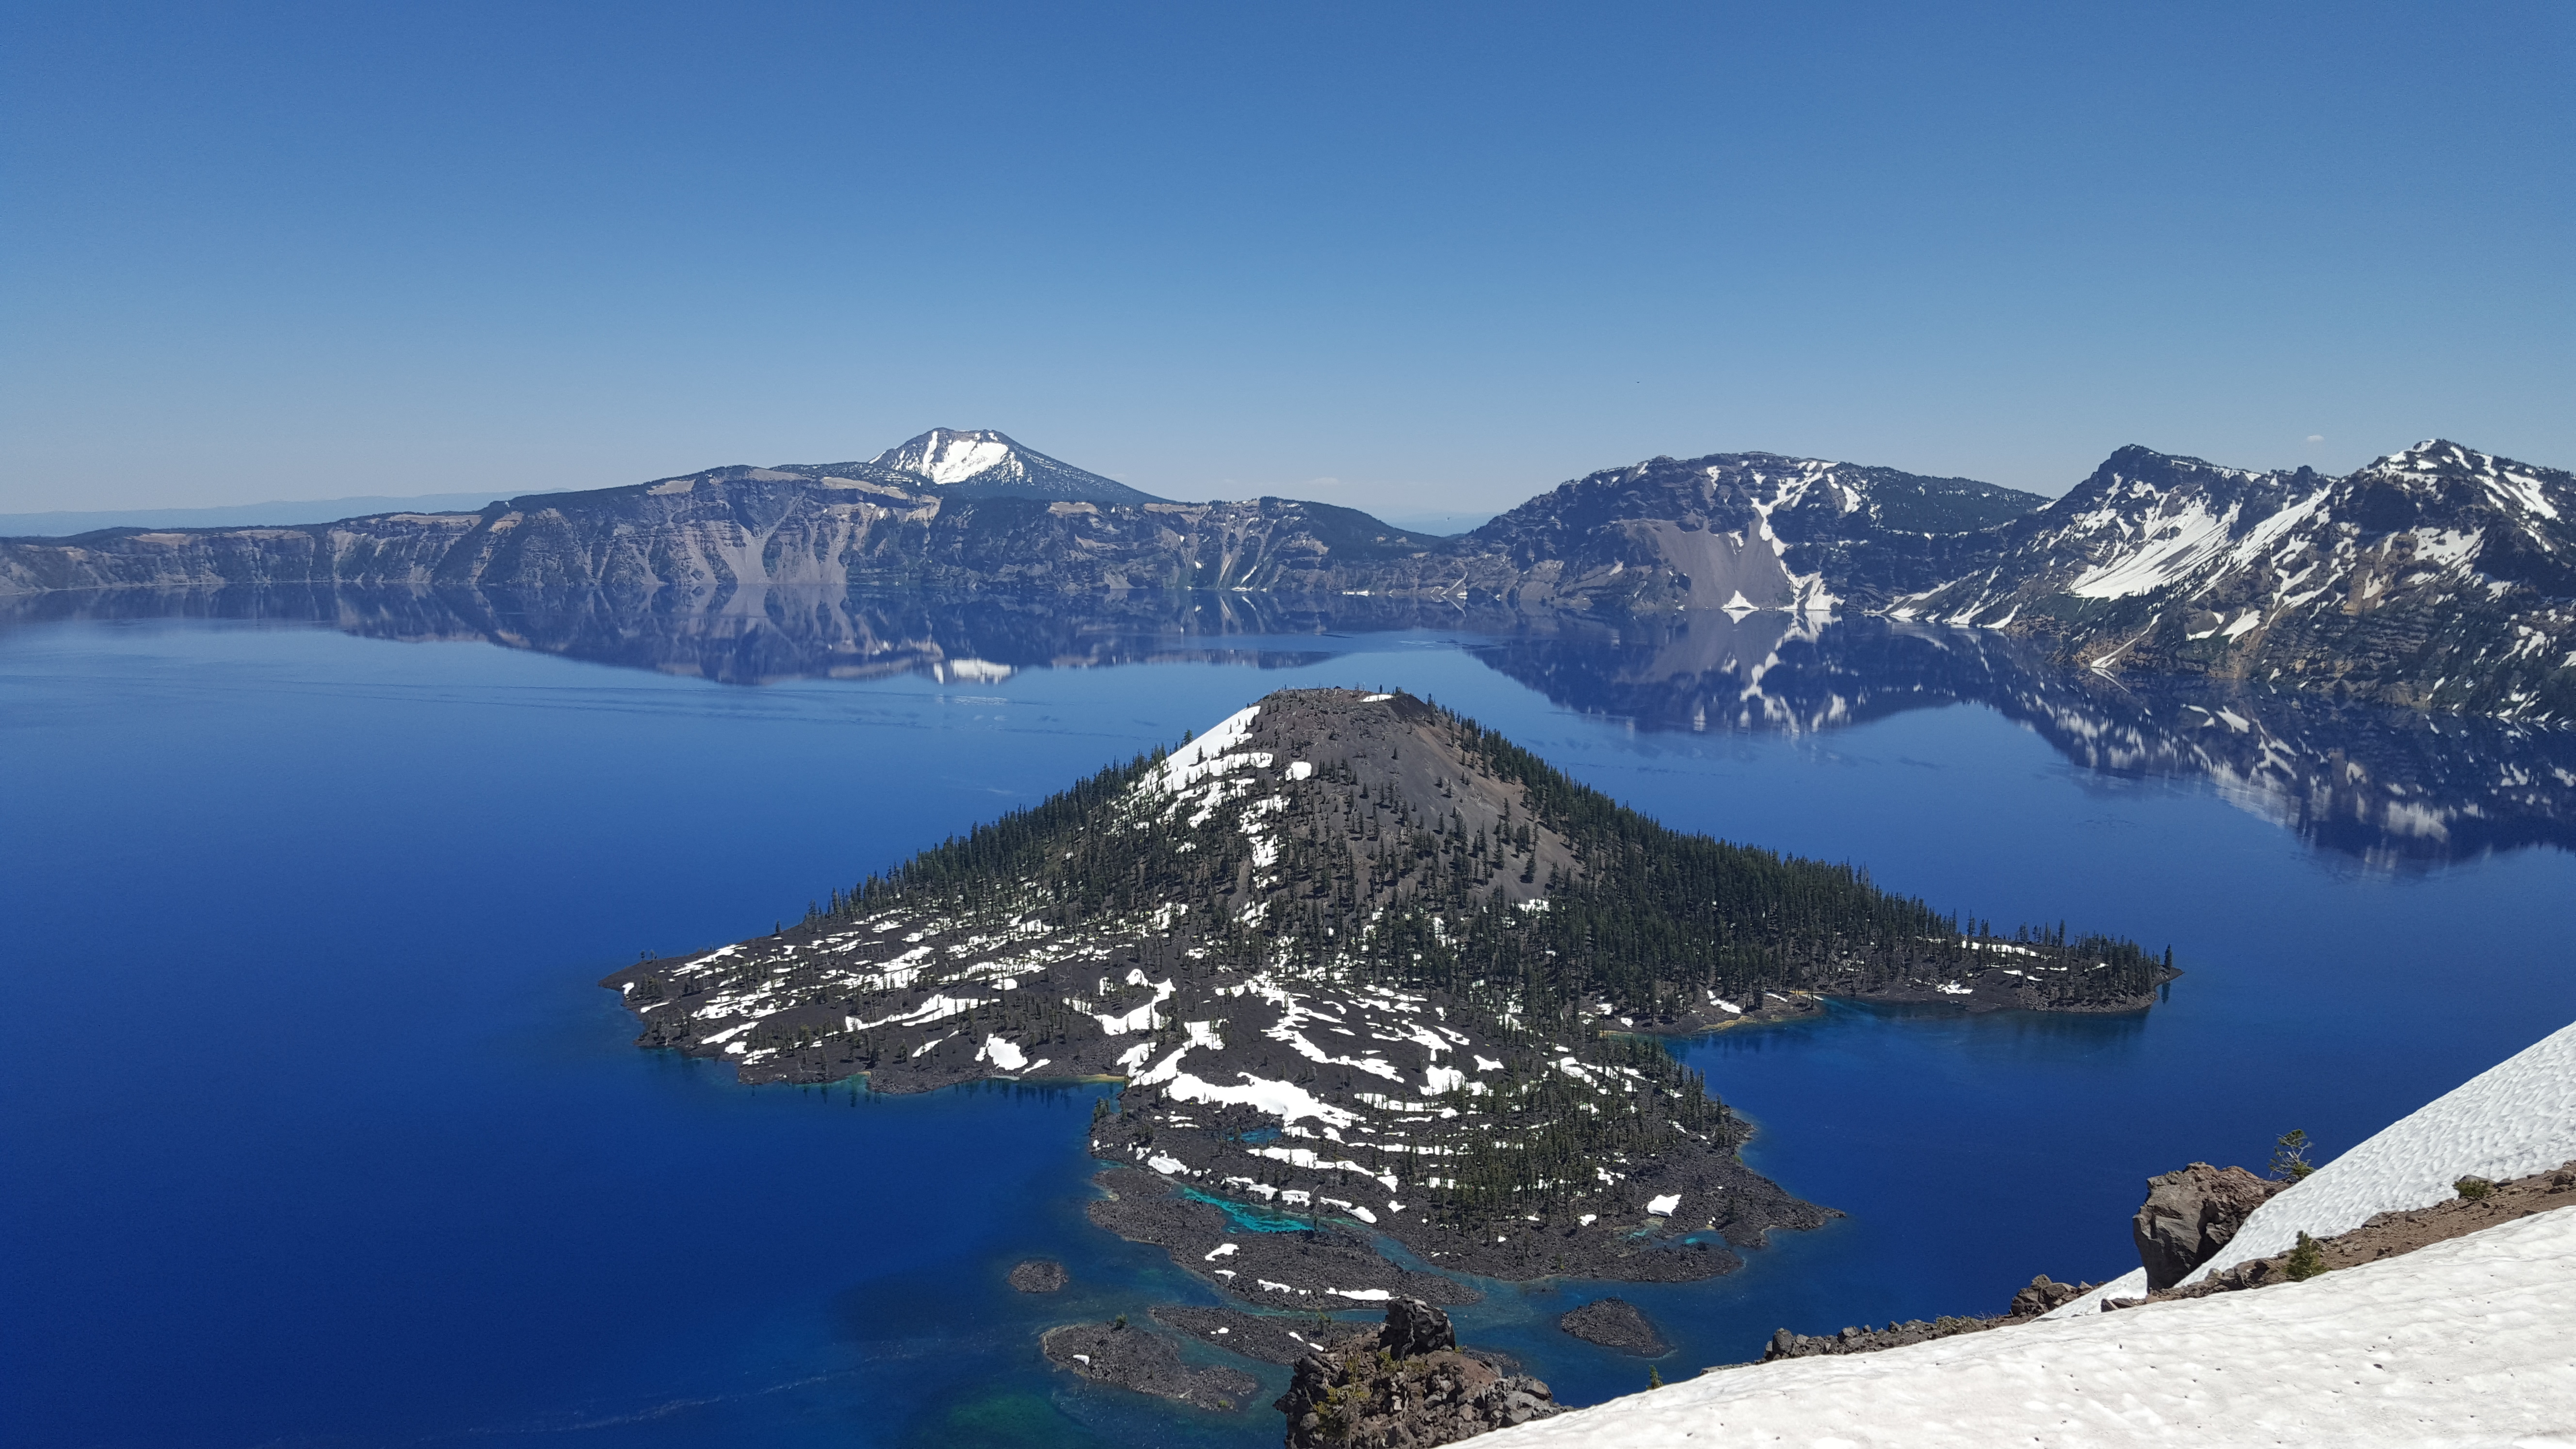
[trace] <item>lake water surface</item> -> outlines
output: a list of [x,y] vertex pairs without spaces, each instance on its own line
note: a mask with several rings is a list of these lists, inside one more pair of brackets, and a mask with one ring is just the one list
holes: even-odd
[[[21,621],[0,631],[0,923],[9,1048],[1,1060],[1,1437],[17,1445],[1276,1444],[1275,1412],[1203,1413],[1067,1382],[1035,1352],[1048,1324],[1212,1297],[1162,1256],[1089,1228],[1083,1129],[1099,1086],[873,1097],[863,1089],[738,1088],[721,1067],[633,1049],[631,1022],[594,980],[625,961],[764,932],[834,886],[1287,686],[1358,684],[1428,693],[1671,825],[1867,865],[1881,884],[1999,922],[2061,919],[2172,946],[2186,974],[2150,1014],[2091,1018],[1862,1009],[1678,1046],[1762,1132],[1747,1158],[1799,1194],[1851,1214],[1818,1233],[1782,1237],[1733,1278],[1692,1286],[1497,1285],[1457,1315],[1465,1338],[1513,1353],[1577,1403],[1641,1389],[1647,1367],[1558,1334],[1557,1314],[1613,1290],[1642,1305],[1680,1345],[1663,1376],[1755,1356],[1771,1331],[1997,1309],[2033,1273],[2101,1279],[2135,1265],[2126,1227],[2145,1176],[2194,1159],[2260,1164],[2276,1133],[2303,1126],[2328,1156],[2576,1016],[2576,873],[2557,796],[2497,804],[2491,766],[2408,724],[2337,740],[2337,759],[2417,760],[2399,815],[2269,786],[2162,727],[2198,706],[2154,704],[2103,726],[2040,685],[1929,693],[1892,660],[1847,662],[1833,701],[1730,728],[1736,643],[1670,670],[1601,640],[1499,640],[1470,631],[1250,635],[1076,669],[986,666],[748,685],[469,642],[398,643],[314,625],[147,617]],[[1038,1252],[1065,1260],[1075,1286],[1054,1298],[1012,1294],[1002,1273]],[[2544,781],[2562,743],[2483,739],[2456,748],[2541,751],[2507,770]],[[2102,739],[2136,737],[2138,768],[2103,769]]]

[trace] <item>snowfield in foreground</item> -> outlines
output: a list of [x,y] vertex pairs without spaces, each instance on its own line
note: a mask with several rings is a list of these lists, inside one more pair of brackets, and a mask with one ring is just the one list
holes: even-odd
[[[1493,1445],[1687,1446],[1986,1446],[2267,1445],[2576,1446],[2576,1208],[2565,1208],[2306,1281],[2101,1313],[2098,1298],[2144,1293],[2142,1270],[2029,1324],[1861,1355],[1794,1359],[1732,1369],[1492,1436]],[[2426,1207],[2452,1196],[2458,1177],[2520,1178],[2576,1158],[2576,1025],[2567,1026],[2395,1123],[2257,1209],[2210,1269],[2286,1250],[2301,1230],[2322,1238],[2358,1227],[2377,1213]]]
[[2391,1259],[2297,1283],[1973,1334],[1871,1354],[1789,1360],[1734,1369],[1487,1437],[1494,1449],[1578,1445],[1643,1449],[1743,1445],[1946,1447],[1950,1446],[2309,1445],[2576,1445],[2576,1209],[2559,1209]]

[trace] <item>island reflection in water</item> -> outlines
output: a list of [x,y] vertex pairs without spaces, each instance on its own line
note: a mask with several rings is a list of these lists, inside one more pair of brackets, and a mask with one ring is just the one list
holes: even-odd
[[0,601],[0,628],[69,620],[194,618],[326,625],[357,636],[408,642],[477,641],[742,686],[805,678],[864,679],[912,672],[950,683],[993,682],[1024,670],[1183,662],[1298,668],[1362,649],[1353,635],[1432,630],[1560,706],[1658,731],[1820,734],[1911,710],[1964,704],[1988,707],[2038,733],[2074,765],[2106,776],[2206,781],[2229,802],[2293,831],[2310,846],[2376,871],[2411,872],[2535,844],[2576,851],[2576,732],[2392,710],[2228,682],[2107,675],[2049,664],[2040,647],[1990,632],[1860,618],[1825,621],[1772,612],[1693,611],[1619,623],[1431,600],[1217,593],[1119,595],[838,596],[777,590],[721,592],[692,605],[600,594],[269,585],[211,590],[47,594]]

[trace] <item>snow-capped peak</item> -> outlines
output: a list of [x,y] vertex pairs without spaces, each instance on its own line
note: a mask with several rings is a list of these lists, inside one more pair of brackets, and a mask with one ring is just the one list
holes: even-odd
[[1020,445],[997,431],[935,428],[873,458],[874,465],[911,473],[942,485],[961,483],[1001,469],[1008,476],[1019,476],[1027,471],[1020,457]]
[[872,467],[899,473],[962,496],[983,497],[1008,496],[1097,503],[1144,504],[1163,500],[1038,452],[997,431],[935,428],[871,459]]
[[2356,474],[2355,478],[2383,477],[2399,484],[2438,490],[2443,479],[2460,479],[2474,485],[2491,505],[2516,518],[2561,519],[2561,507],[2548,496],[2555,490],[2565,502],[2564,474],[2532,467],[2438,438],[2383,457]]

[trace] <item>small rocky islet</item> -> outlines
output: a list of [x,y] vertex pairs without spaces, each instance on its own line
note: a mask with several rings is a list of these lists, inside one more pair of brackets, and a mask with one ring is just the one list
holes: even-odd
[[[1673,831],[1574,782],[1489,729],[1403,693],[1308,689],[1273,694],[1177,749],[1137,758],[835,894],[795,927],[686,958],[646,959],[605,979],[642,1023],[638,1044],[729,1061],[744,1082],[821,1082],[863,1074],[877,1091],[924,1091],[965,1082],[1120,1078],[1088,1127],[1101,1192],[1088,1215],[1247,1306],[1309,1316],[1392,1303],[1471,1302],[1476,1291],[1448,1274],[1679,1283],[1728,1273],[1771,1229],[1818,1227],[1833,1211],[1798,1199],[1741,1162],[1752,1129],[1655,1039],[1817,1012],[1823,996],[2083,1012],[2142,1010],[2174,970],[2132,941],[1960,920],[1873,886],[1865,872]],[[1139,1325],[1051,1332],[1047,1357],[1088,1377],[1205,1404],[1241,1394],[1183,1372],[1164,1333]],[[1303,1338],[1174,1309],[1159,1322],[1253,1358],[1277,1360]],[[1046,1293],[1046,1264],[1013,1269],[1012,1287]],[[1622,1346],[1661,1338],[1605,1319]]]
[[1557,1326],[1569,1335],[1593,1344],[1640,1357],[1655,1358],[1671,1351],[1671,1346],[1648,1318],[1634,1305],[1618,1297],[1606,1297],[1579,1307],[1559,1317]]
[[1069,1276],[1062,1263],[1047,1259],[1029,1259],[1016,1264],[1007,1275],[1008,1286],[1019,1292],[1033,1294],[1051,1294],[1062,1290],[1069,1281]]

